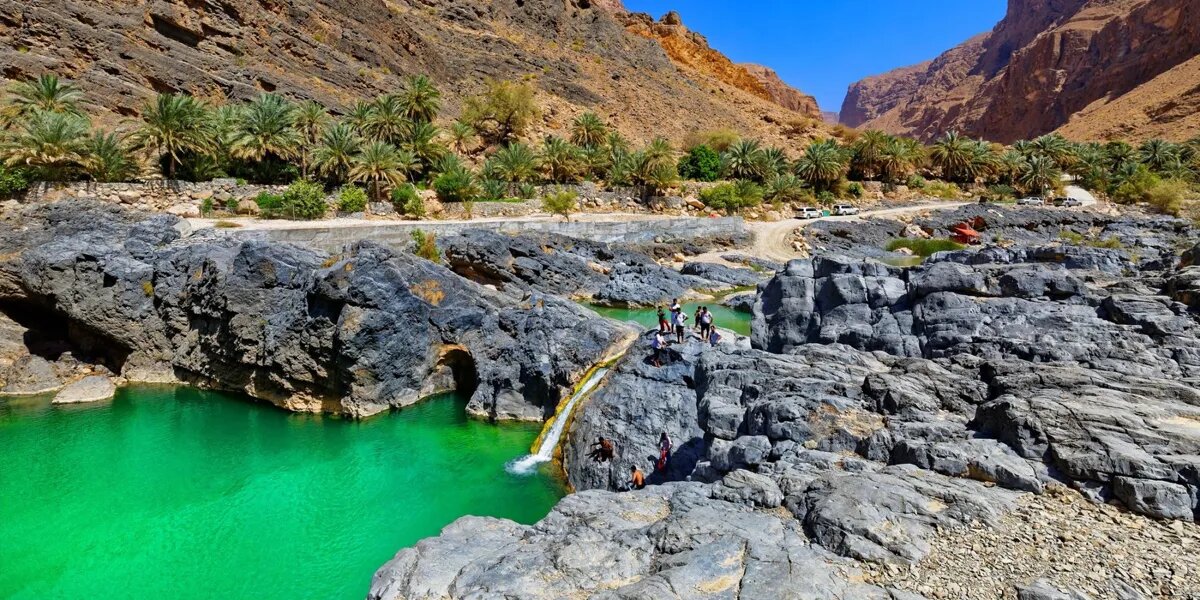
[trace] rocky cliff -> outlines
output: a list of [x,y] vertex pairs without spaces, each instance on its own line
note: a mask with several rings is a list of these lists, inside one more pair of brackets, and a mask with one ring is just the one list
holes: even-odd
[[[627,14],[619,1],[559,0],[301,0],[286,3],[269,0],[186,1],[182,0],[33,0],[7,3],[0,13],[0,75],[11,81],[53,70],[79,83],[94,106],[110,115],[134,115],[152,93],[183,91],[213,99],[251,97],[267,90],[341,107],[361,98],[396,89],[403,74],[428,73],[446,94],[448,116],[456,115],[463,97],[479,91],[485,78],[530,78],[536,81],[545,110],[537,131],[564,131],[579,112],[594,109],[636,141],[660,135],[681,139],[689,130],[727,126],[779,142],[794,112],[775,103],[753,77],[692,36],[659,40],[626,31]],[[688,62],[692,49],[702,49],[698,62]],[[739,85],[730,84],[730,74],[743,78]]]
[[190,233],[186,223],[168,215],[149,216],[103,205],[77,201],[30,207],[8,215],[0,227],[0,310],[28,330],[4,328],[18,336],[6,345],[28,353],[0,372],[1,393],[43,392],[60,386],[62,358],[87,360],[131,381],[181,381],[244,393],[294,411],[335,413],[360,417],[407,405],[433,393],[455,389],[470,397],[469,411],[478,416],[500,419],[542,420],[586,370],[609,354],[630,333],[615,323],[599,319],[573,302],[537,293],[507,294],[490,290],[410,253],[364,242],[333,255],[294,245]]
[[853,83],[841,110],[843,124],[930,139],[952,129],[1003,143],[1059,130],[1078,139],[1165,137],[1184,140],[1200,133],[1200,97],[1195,76],[1200,66],[1200,14],[1190,0],[1010,0],[1007,15],[992,31],[977,37],[931,61]]

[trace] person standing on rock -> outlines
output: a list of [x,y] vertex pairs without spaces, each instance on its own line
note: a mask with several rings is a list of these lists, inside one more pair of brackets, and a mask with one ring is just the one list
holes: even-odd
[[656,332],[651,342],[651,346],[653,350],[652,361],[655,367],[661,368],[662,364],[662,358],[663,348],[667,345],[664,337],[662,331]]
[[685,341],[687,314],[680,310],[675,313],[675,330],[678,344],[683,344]]
[[669,460],[672,447],[672,442],[667,433],[663,431],[660,436],[659,445],[659,449],[660,455],[656,467],[656,471],[664,471]]
[[706,307],[702,307],[702,312],[699,321],[701,339],[704,340],[708,339],[710,334],[714,328],[713,326],[714,320],[712,313]]
[[[705,309],[702,305],[696,309],[696,310],[693,316],[693,329],[698,332],[702,331],[701,330],[702,324],[702,318],[704,314]],[[703,335],[701,332],[701,337],[703,340]]]
[[671,329],[671,325],[663,308],[660,305],[657,310],[658,327],[660,333],[669,333]]

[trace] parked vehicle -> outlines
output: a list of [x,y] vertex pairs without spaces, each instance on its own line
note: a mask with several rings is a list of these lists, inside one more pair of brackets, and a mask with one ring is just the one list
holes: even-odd
[[1040,197],[1026,197],[1018,200],[1016,205],[1025,206],[1041,206],[1045,205],[1044,199]]
[[1078,199],[1070,197],[1062,197],[1053,199],[1056,206],[1071,208],[1069,207],[1078,207],[1082,206],[1082,202]]
[[832,213],[837,216],[845,216],[856,215],[860,212],[858,208],[849,204],[835,204]]
[[822,212],[816,208],[810,207],[802,207],[796,211],[796,217],[800,219],[810,219],[817,218],[822,216]]

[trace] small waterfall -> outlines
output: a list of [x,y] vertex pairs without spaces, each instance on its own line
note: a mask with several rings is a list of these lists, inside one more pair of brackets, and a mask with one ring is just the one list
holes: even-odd
[[609,370],[607,367],[601,367],[592,372],[580,387],[571,397],[555,419],[550,429],[543,438],[537,452],[511,461],[506,465],[506,469],[510,474],[525,475],[534,472],[539,465],[552,460],[554,451],[560,441],[575,405],[590,393]]

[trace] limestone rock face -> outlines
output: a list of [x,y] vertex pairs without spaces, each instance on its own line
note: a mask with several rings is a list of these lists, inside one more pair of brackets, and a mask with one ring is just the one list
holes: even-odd
[[96,402],[113,398],[116,390],[115,386],[110,378],[102,376],[90,376],[65,386],[57,393],[52,401],[53,404],[67,404]]
[[819,118],[825,118],[814,97],[803,93],[784,82],[774,70],[765,66],[747,63],[738,65],[743,68],[760,83],[772,100],[784,107],[810,117]]
[[1010,0],[1007,15],[993,30],[944,53],[933,61],[865,79],[851,86],[840,114],[843,124],[914,136],[928,140],[952,129],[998,142],[1009,142],[1057,130],[1079,139],[1103,139],[1107,137],[1188,139],[1200,132],[1200,106],[1193,88],[1200,65],[1200,17],[1189,0],[1138,0],[1117,3],[1098,0]]
[[471,396],[469,412],[490,418],[540,420],[556,405],[561,395],[627,333],[615,323],[589,317],[585,310],[566,300],[539,294],[511,295],[493,292],[411,254],[364,243],[333,256],[293,245],[202,236],[181,239],[174,217],[137,215],[114,207],[77,201],[33,207],[0,229],[6,259],[0,266],[4,302],[67,324],[62,343],[91,349],[116,371],[170,369],[180,380],[243,392],[296,411],[327,411],[362,417],[412,403],[439,388],[448,370],[457,388]]

